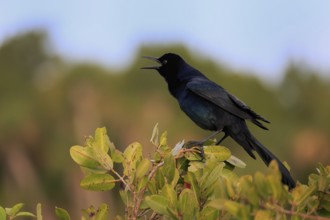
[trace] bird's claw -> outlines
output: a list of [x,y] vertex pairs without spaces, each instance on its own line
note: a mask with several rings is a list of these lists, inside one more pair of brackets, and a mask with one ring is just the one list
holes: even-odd
[[189,149],[190,148],[194,147],[198,147],[199,148],[202,159],[203,160],[205,159],[205,155],[203,146],[204,144],[204,142],[198,141],[188,141],[185,145],[185,147]]

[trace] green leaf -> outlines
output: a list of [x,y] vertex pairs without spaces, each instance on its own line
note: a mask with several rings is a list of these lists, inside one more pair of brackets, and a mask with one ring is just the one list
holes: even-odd
[[195,173],[188,172],[186,176],[185,177],[185,182],[189,183],[190,184],[190,188],[194,193],[192,198],[194,199],[197,204],[199,200],[200,202],[200,188],[198,184],[197,180],[194,174]]
[[166,131],[162,133],[160,139],[160,143],[159,144],[160,146],[167,145],[167,131]]
[[254,176],[255,183],[258,194],[263,198],[268,198],[269,194],[269,187],[267,183],[265,175],[260,172],[256,172]]
[[224,209],[225,205],[224,207],[224,204],[226,200],[222,199],[214,199],[210,201],[209,201],[206,206],[206,207],[210,207],[214,208],[218,210],[220,210]]
[[196,215],[196,211],[198,208],[198,204],[195,199],[190,199],[194,197],[194,192],[190,189],[185,188],[180,194],[179,197],[179,213],[182,215],[184,215],[184,219],[192,219],[194,218],[192,217]]
[[85,189],[89,190],[98,191],[104,191],[112,189],[115,185],[116,180],[110,175],[108,174],[90,174],[92,175],[85,176],[80,183],[80,186]]
[[215,220],[219,219],[219,211],[214,208],[213,208],[209,206],[204,206],[204,207],[200,213],[200,214],[199,218],[196,219],[205,220]]
[[177,196],[176,192],[172,186],[168,184],[165,184],[163,188],[162,189],[161,195],[167,198],[169,202],[170,207],[174,208],[175,207],[177,206]]
[[151,179],[153,180],[147,182],[147,186],[148,190],[151,194],[157,194],[157,190],[156,183],[155,179]]
[[121,190],[120,189],[119,194],[122,200],[127,207],[131,207],[133,204],[133,200],[131,195],[129,191],[127,190]]
[[70,216],[66,210],[58,207],[55,208],[55,213],[57,217],[61,220],[70,220]]
[[175,174],[176,167],[175,162],[175,160],[172,154],[167,154],[164,159],[164,164],[162,168],[161,168],[164,174],[166,174],[165,177],[167,182],[170,183],[171,183],[174,178]]
[[138,187],[137,188],[139,192],[142,188],[146,187],[149,181],[148,182],[148,177],[147,176],[143,176],[143,177],[139,179],[138,183]]
[[243,205],[237,202],[235,202],[227,200],[228,201],[224,201],[223,206],[224,204],[225,209],[232,215],[235,217],[237,217],[240,210],[241,209],[243,208]]
[[163,188],[163,187],[165,183],[165,179],[164,174],[161,169],[158,169],[156,172],[155,176],[154,180],[155,179],[156,188],[160,189]]
[[19,203],[15,205],[11,208],[7,208],[6,211],[8,215],[13,217],[16,216],[17,213],[21,210],[24,205],[23,203]]
[[123,162],[124,170],[124,175],[125,175],[129,176],[131,173],[135,173],[137,164],[142,158],[142,147],[140,143],[135,142],[131,144],[130,144],[125,150],[123,154],[124,158],[124,164]]
[[203,162],[199,161],[190,161],[188,169],[188,171],[193,172],[195,172],[204,168],[204,166],[205,166]]
[[6,212],[4,208],[0,206],[0,218],[1,220],[5,220],[6,218]]
[[186,152],[184,155],[185,158],[190,161],[201,161],[202,159],[201,155],[199,153],[195,152],[188,151],[190,152]]
[[22,212],[18,212],[15,216],[20,217],[18,216],[23,217],[36,217],[36,215],[34,215],[34,214],[30,212],[24,212],[26,211]]
[[203,190],[208,189],[211,185],[215,183],[220,176],[222,172],[224,165],[223,163],[219,164],[209,173],[206,173],[206,175],[203,175],[203,176],[200,183],[201,185],[201,189]]
[[266,220],[270,220],[274,219],[271,211],[267,210],[258,210],[255,215],[255,219]]
[[111,156],[112,160],[116,163],[122,163],[124,160],[123,153],[120,151],[116,149],[115,150],[111,152]]
[[98,149],[94,149],[95,155],[97,160],[101,165],[103,168],[109,171],[113,169],[113,161],[109,155],[105,152],[102,151]]
[[253,184],[252,179],[248,176],[244,177],[242,177],[240,181],[241,194],[241,198],[244,199],[248,200],[250,203],[256,207],[258,207],[259,206],[260,198],[258,195],[257,190]]
[[317,186],[312,186],[308,187],[305,185],[298,185],[300,186],[296,186],[292,191],[292,195],[294,204],[301,207],[304,207],[306,204],[307,199],[314,193],[317,188]]
[[231,154],[230,150],[225,147],[221,146],[205,146],[204,149],[205,158],[208,159],[213,158],[217,160],[218,161],[224,161],[230,158]]
[[42,216],[42,208],[40,203],[38,203],[36,209],[37,216],[37,220],[42,220],[43,219]]
[[163,196],[159,195],[150,195],[152,196],[147,196],[145,200],[149,207],[154,211],[159,214],[166,215],[168,216],[169,214],[167,207],[169,206],[169,202],[167,198]]
[[246,166],[246,165],[243,161],[236,157],[232,155],[225,161],[236,167],[243,168],[247,167]]
[[159,145],[159,135],[158,124],[157,122],[153,129],[152,136],[150,140],[151,143],[158,147]]
[[146,175],[149,170],[151,166],[151,164],[150,160],[146,159],[143,159],[138,165],[137,167],[136,174],[135,174],[137,179],[141,179],[142,177]]
[[79,165],[83,167],[88,167],[86,168],[92,169],[103,170],[102,166],[101,165],[96,158],[95,153],[92,147],[85,147],[77,146],[77,145],[70,148],[70,154],[73,160]]
[[173,178],[171,182],[172,187],[174,188],[177,184],[180,178],[179,170],[177,169],[173,170],[175,171],[174,174]]
[[281,198],[283,194],[283,184],[281,183],[281,179],[276,176],[272,175],[268,175],[267,178],[268,185],[269,185],[272,191],[272,195],[274,199],[278,201],[282,199]]
[[101,150],[102,151],[106,153],[109,151],[110,143],[109,137],[108,137],[106,128],[104,127],[100,128],[97,128],[95,132],[95,136],[94,147]]
[[102,203],[97,211],[96,218],[96,220],[107,220],[108,218],[108,212],[109,208],[108,205],[103,203],[103,205]]

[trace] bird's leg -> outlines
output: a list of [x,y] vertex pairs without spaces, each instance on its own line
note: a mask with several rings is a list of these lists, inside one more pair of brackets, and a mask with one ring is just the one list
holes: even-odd
[[210,135],[200,141],[188,141],[186,145],[187,148],[192,148],[190,147],[198,146],[200,149],[202,158],[204,158],[204,154],[203,145],[204,143],[218,134],[223,130],[218,130],[214,132]]
[[225,133],[223,137],[218,141],[217,140],[216,145],[218,145],[225,139],[229,136],[229,135]]
[[186,145],[187,149],[188,148],[195,146],[201,146],[207,141],[215,136],[221,132],[223,130],[218,130],[214,132],[210,135],[200,141],[188,141]]

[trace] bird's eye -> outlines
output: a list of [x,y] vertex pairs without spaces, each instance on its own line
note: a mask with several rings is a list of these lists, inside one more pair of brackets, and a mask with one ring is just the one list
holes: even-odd
[[164,65],[167,64],[168,61],[166,60],[165,60],[162,62]]

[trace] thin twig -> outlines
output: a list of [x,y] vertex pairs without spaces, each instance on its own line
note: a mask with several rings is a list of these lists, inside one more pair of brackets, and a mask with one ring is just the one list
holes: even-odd
[[293,211],[294,210],[287,210],[282,207],[279,206],[275,204],[272,205],[274,206],[262,206],[265,208],[269,208],[273,210],[281,213],[284,214],[292,216],[297,216],[303,218],[305,218],[313,220],[330,220],[330,218],[327,217],[317,216],[307,214]]
[[199,150],[195,147],[187,149],[186,148],[182,148],[174,158],[175,159],[177,159],[183,157],[185,153],[190,152],[196,153],[200,153],[200,150]]
[[124,180],[122,176],[113,169],[110,170],[121,180],[121,181],[130,192],[131,190],[131,189],[128,183]]
[[[147,185],[145,185],[141,190],[138,197],[137,198],[133,212],[133,219],[136,219],[138,216],[138,211],[140,207],[140,205],[142,201],[144,193],[147,188]],[[162,161],[162,162],[156,165],[151,171],[148,176],[148,181],[150,181],[153,177],[158,169],[162,166],[164,165],[164,161]]]

